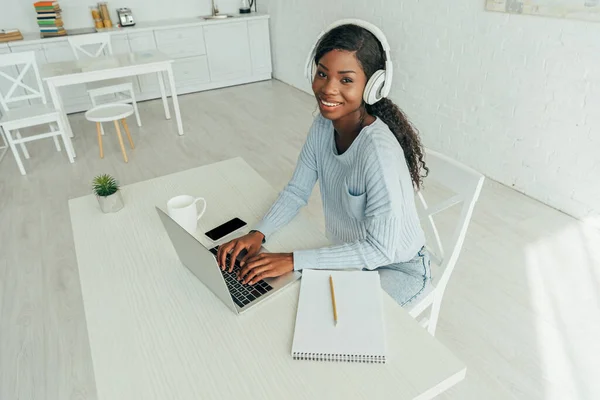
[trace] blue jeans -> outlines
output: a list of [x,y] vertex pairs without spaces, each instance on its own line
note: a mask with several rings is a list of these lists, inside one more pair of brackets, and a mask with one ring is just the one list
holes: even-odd
[[430,257],[424,246],[413,259],[405,262],[380,267],[375,269],[380,275],[381,286],[397,303],[403,306],[419,298],[419,296],[431,282]]

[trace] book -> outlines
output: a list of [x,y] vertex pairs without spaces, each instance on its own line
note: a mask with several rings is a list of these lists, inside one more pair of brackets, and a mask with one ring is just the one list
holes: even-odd
[[38,14],[37,20],[43,20],[56,19],[61,18],[61,14],[59,13],[50,13],[46,14]]
[[60,19],[55,19],[57,20],[38,21],[38,26],[43,27],[62,26],[64,25],[63,21]]
[[[379,273],[375,271],[340,271],[304,270],[302,278],[292,349],[293,359],[301,360],[370,363],[386,363],[386,351],[383,306]],[[332,296],[335,300],[336,317],[334,321]],[[331,276],[335,290],[330,290],[329,276]]]

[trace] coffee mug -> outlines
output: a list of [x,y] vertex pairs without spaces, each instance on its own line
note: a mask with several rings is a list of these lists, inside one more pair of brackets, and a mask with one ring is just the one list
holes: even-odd
[[[207,204],[205,198],[195,198],[189,195],[181,195],[172,198],[168,201],[167,206],[168,215],[188,232],[194,234],[197,229],[197,223],[206,210]],[[196,203],[200,201],[204,202],[203,203],[202,211],[198,213]]]

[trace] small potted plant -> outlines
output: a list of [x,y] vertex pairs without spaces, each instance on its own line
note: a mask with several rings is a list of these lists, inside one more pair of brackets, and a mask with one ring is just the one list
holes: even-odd
[[98,200],[101,210],[105,213],[111,213],[116,212],[123,208],[124,204],[121,193],[119,189],[119,185],[115,178],[107,174],[103,174],[95,177],[93,180],[93,190]]

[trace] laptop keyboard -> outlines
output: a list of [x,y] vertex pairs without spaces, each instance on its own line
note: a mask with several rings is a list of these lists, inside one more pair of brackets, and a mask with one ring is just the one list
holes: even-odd
[[[245,285],[237,280],[237,274],[241,268],[237,259],[234,265],[234,269],[230,273],[227,268],[225,271],[221,270],[229,291],[234,302],[241,308],[243,308],[251,302],[273,289],[270,285],[263,280],[259,281],[253,285]],[[210,250],[213,255],[217,255],[218,246],[211,249]],[[227,265],[229,265],[231,259],[229,253],[227,256]]]

